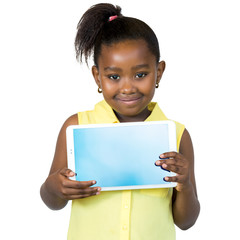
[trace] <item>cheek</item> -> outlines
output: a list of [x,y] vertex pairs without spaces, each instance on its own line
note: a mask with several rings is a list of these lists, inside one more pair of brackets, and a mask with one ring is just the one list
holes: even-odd
[[100,76],[100,82],[103,90],[103,88],[108,88],[109,82],[110,81],[107,81],[105,76]]
[[115,84],[114,84],[109,81],[102,81],[102,89],[105,96],[106,94],[106,96],[114,94],[116,90],[116,88]]
[[140,88],[142,92],[143,92],[147,95],[151,95],[154,94],[155,90],[155,81],[147,81],[142,83]]

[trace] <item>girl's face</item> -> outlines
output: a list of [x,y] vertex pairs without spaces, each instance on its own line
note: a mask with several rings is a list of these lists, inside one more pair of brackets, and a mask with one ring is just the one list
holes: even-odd
[[165,68],[165,62],[156,63],[156,58],[150,51],[145,41],[143,40],[127,40],[122,42],[117,43],[110,46],[102,45],[101,53],[98,60],[98,68],[94,65],[92,69],[93,75],[97,84],[101,88],[105,100],[114,110],[120,122],[144,121],[150,114],[147,106],[151,101],[154,95],[156,85],[160,80]]

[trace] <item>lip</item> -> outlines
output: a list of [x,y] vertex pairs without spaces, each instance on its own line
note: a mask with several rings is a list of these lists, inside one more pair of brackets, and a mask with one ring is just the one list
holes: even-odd
[[138,97],[133,97],[135,98],[131,97],[132,98],[127,97],[123,98],[124,97],[116,98],[117,100],[118,101],[128,105],[130,105],[138,103],[142,98],[142,96]]

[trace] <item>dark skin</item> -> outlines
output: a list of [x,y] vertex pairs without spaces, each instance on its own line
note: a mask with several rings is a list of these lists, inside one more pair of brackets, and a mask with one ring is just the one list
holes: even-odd
[[[159,83],[165,68],[165,62],[156,63],[155,57],[149,50],[146,44],[143,40],[129,40],[108,46],[102,46],[101,54],[98,61],[98,68],[93,66],[92,70],[94,78],[98,86],[102,89],[104,98],[113,109],[120,122],[130,122],[143,121],[152,113],[148,110],[147,106],[151,101],[155,91],[155,84]],[[191,227],[195,222],[199,214],[200,209],[200,205],[198,200],[194,172],[194,156],[192,142],[188,131],[185,129],[181,139],[179,153],[175,152],[168,152],[161,155],[159,159],[155,163],[156,167],[161,167],[176,173],[176,177],[166,177],[164,181],[171,182],[177,182],[177,186],[174,190],[173,197],[173,216],[175,224],[180,228],[185,230]],[[95,186],[96,181],[92,180],[84,182],[70,180],[69,177],[75,176],[73,172],[67,168],[66,134],[66,128],[70,125],[78,125],[78,119],[77,114],[70,117],[64,124],[59,134],[57,142],[55,154],[50,172],[48,177],[41,187],[41,196],[46,205],[50,208],[56,210],[63,208],[69,200],[91,197],[100,194],[102,188]]]
[[71,170],[67,168],[67,161],[66,138],[66,128],[71,125],[77,125],[78,121],[77,114],[76,114],[67,119],[60,131],[58,138],[56,147],[55,154],[50,172],[48,177],[43,185],[42,185],[40,193],[43,200],[48,207],[53,210],[58,210],[63,208],[67,204],[68,200],[81,199],[79,198],[89,197],[100,193],[101,188],[97,187],[92,187],[95,183],[95,181],[90,181],[82,182],[70,180],[69,177],[75,176]]
[[175,172],[177,175],[174,177],[166,177],[164,181],[171,182],[177,182],[177,186],[174,190],[173,195],[173,215],[174,221],[177,226],[183,230],[187,229],[194,225],[195,221],[196,221],[200,211],[200,205],[197,197],[197,193],[195,180],[194,173],[194,156],[192,142],[189,133],[185,128],[180,144],[179,153],[175,152],[170,152],[160,155],[161,158],[168,158],[170,159],[158,160],[154,163],[158,166],[161,166],[165,169]]

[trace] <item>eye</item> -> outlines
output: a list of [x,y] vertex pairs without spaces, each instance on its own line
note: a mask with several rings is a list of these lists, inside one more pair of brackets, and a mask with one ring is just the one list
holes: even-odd
[[116,74],[112,74],[114,75],[109,75],[108,77],[113,80],[119,80],[120,78],[120,76]]
[[137,73],[135,77],[141,79],[139,78],[143,78],[148,75],[146,74],[148,73]]

